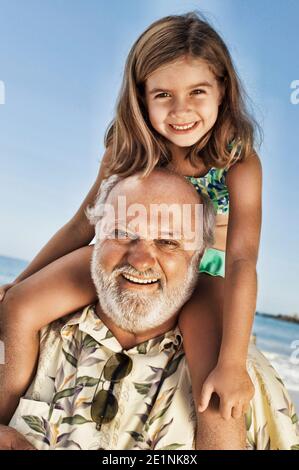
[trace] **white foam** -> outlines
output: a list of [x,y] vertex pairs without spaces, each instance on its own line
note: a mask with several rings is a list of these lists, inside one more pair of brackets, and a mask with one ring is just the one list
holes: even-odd
[[268,352],[263,351],[263,353],[271,363],[277,371],[281,377],[285,384],[287,388],[292,390],[299,391],[299,365],[292,362],[291,357],[283,356],[276,353]]
[[285,356],[270,352],[262,351],[267,358],[280,376],[290,394],[295,406],[296,410],[299,411],[299,364],[294,364],[291,359],[291,356]]

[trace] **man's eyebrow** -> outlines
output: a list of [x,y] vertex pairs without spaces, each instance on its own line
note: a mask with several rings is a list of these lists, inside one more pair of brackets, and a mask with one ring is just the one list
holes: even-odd
[[[187,89],[191,89],[199,87],[212,87],[212,85],[211,83],[207,81],[203,81],[203,82],[189,86]],[[171,92],[172,90],[164,88],[165,89],[159,88],[153,88],[153,89],[149,91],[149,93],[150,95],[155,93],[162,92]]]
[[163,239],[164,237],[171,238],[176,238],[174,239],[182,238],[182,236],[181,232],[177,231],[176,232],[168,231],[162,231],[164,232],[159,232],[159,239]]
[[[165,238],[170,239],[182,239],[182,235],[181,231],[177,230],[177,231],[162,230],[162,231],[154,229],[154,233],[157,234],[158,238],[156,239],[161,239]],[[136,234],[136,236],[140,236],[139,235],[133,228],[129,226],[120,219],[116,219],[113,225],[113,228],[119,228],[123,230],[127,231],[133,234]]]

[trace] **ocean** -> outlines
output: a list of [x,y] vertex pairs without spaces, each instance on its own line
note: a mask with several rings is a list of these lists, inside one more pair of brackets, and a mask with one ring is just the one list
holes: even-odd
[[[296,405],[297,410],[299,410],[299,354],[295,354],[295,347],[299,352],[299,323],[294,323],[257,314],[255,317],[253,332],[256,338],[256,345],[267,357],[280,375],[286,386]],[[12,258],[4,256],[0,256],[0,285],[12,281],[27,265],[26,261]]]
[[28,263],[27,261],[22,260],[14,258],[3,256],[0,255],[0,285],[2,285],[6,283],[8,283],[15,279],[16,276],[24,270]]

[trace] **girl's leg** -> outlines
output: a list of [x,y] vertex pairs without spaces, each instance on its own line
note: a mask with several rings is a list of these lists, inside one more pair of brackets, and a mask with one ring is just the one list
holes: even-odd
[[245,418],[224,420],[219,413],[219,399],[214,393],[207,409],[202,413],[198,413],[197,409],[203,383],[217,363],[221,343],[222,331],[222,318],[224,291],[224,278],[216,277],[201,273],[195,292],[182,309],[179,318],[179,324],[184,340],[184,347],[192,381],[193,394],[197,415],[197,425],[196,448],[200,450],[212,450],[245,449],[246,441]]

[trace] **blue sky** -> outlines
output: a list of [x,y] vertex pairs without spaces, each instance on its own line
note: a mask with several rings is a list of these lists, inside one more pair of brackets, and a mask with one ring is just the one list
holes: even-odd
[[262,239],[258,268],[259,284],[258,308],[263,311],[288,313],[299,312],[297,292],[299,275],[298,231],[298,141],[299,105],[290,104],[291,82],[299,79],[299,49],[298,32],[299,2],[295,0],[125,0],[0,0],[0,79],[5,85],[5,104],[0,106],[0,215],[1,219],[0,242],[0,254],[8,255],[30,260],[49,239],[75,212],[95,179],[103,149],[104,132],[113,115],[127,53],[139,34],[153,21],[169,14],[177,14],[196,9],[202,11],[222,35],[229,47],[240,75],[254,104],[255,113],[264,130],[264,142],[260,151],[264,172],[264,201]]

